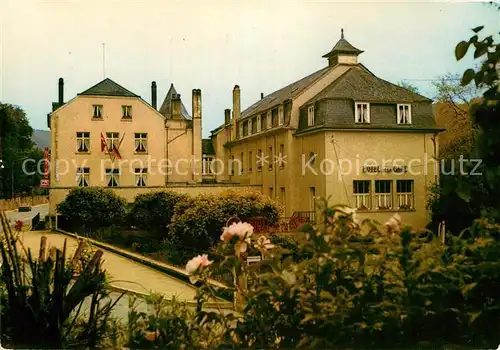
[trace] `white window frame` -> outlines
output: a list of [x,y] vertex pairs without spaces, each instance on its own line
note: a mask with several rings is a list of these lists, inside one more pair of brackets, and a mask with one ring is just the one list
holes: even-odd
[[283,169],[285,166],[285,157],[286,159],[285,153],[285,149],[284,144],[280,144],[279,149],[279,156],[278,160],[280,169]]
[[[411,108],[411,104],[398,104],[397,107],[397,124],[403,124],[403,125],[412,123]],[[407,111],[408,115],[405,116],[401,113],[404,108],[404,107],[408,107]],[[402,119],[405,117],[406,117],[404,120]]]
[[[375,204],[374,206],[376,210],[392,210],[394,206],[393,200],[394,186],[394,180],[379,179],[381,180],[375,180],[374,186]],[[389,192],[379,192],[377,188],[377,182],[389,183]]]
[[260,113],[257,117],[257,122],[256,120],[257,125],[256,126],[256,130],[257,132],[261,132],[261,117]]
[[278,125],[280,125],[280,126],[284,124],[284,109],[283,105],[280,105],[278,111]]
[[266,115],[266,127],[267,129],[271,129],[272,127],[272,112],[273,111],[269,110]]
[[147,179],[148,169],[146,168],[135,168],[134,172],[135,178],[135,186],[138,187],[147,187]]
[[90,132],[76,132],[77,146],[77,153],[90,153]]
[[[355,123],[363,124],[370,123],[370,103],[366,102],[356,102],[355,105]],[[360,120],[361,115],[360,117],[358,110],[358,106],[362,105],[360,106],[366,105],[367,107],[367,114],[365,120]]]
[[248,130],[248,135],[252,135],[252,118],[251,118],[249,119],[248,120],[247,126]]
[[132,106],[130,105],[122,105],[122,119],[132,119]]
[[78,187],[87,187],[89,186],[90,172],[90,168],[86,167],[78,167],[76,173],[77,174],[76,179],[76,183]]
[[114,144],[117,149],[119,148],[119,139],[120,133],[116,132],[106,132],[106,145],[108,152],[111,152],[112,150],[112,145]]
[[315,112],[314,105],[310,105],[307,110],[308,122],[308,126],[311,126],[315,124]]
[[103,118],[103,105],[93,105],[93,114],[92,118],[99,119]]
[[148,152],[148,134],[146,133],[134,133],[134,152],[144,154]]
[[[412,179],[397,179],[396,182],[396,203],[397,209],[402,210],[411,210],[415,208],[415,181]],[[405,192],[398,191],[398,182],[400,181],[407,181],[412,184],[411,185],[411,191],[409,192],[405,191]]]
[[214,175],[214,168],[213,170],[214,164],[214,157],[204,156],[203,159],[202,169],[203,175]]
[[[366,210],[370,210],[371,208],[371,192],[372,182],[369,180],[361,179],[363,180],[353,180],[353,184],[354,208],[357,209]],[[367,192],[359,191],[359,186],[354,185],[360,182],[367,183],[368,185],[368,190]]]
[[[112,168],[108,168],[104,171],[106,171],[106,186],[109,187],[119,187],[120,185],[120,169]],[[115,182],[110,185],[110,184],[113,179],[114,181]]]

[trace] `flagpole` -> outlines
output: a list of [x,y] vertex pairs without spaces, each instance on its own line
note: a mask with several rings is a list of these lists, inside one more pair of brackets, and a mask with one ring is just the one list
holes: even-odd
[[103,63],[102,61],[103,65],[103,81],[106,77],[105,66],[105,43],[102,43],[102,51],[103,57],[102,56]]

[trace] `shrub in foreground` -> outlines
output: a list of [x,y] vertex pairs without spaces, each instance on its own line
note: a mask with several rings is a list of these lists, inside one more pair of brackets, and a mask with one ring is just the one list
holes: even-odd
[[111,190],[94,187],[79,187],[71,190],[65,200],[57,205],[57,209],[60,214],[64,216],[65,220],[70,225],[69,229],[79,232],[91,232],[101,228],[121,223],[125,214],[126,201],[117,195]]
[[226,224],[228,219],[232,217],[237,217],[241,219],[255,217],[264,217],[272,224],[276,223],[281,211],[279,204],[268,197],[259,193],[251,192],[243,192],[229,191],[224,193],[216,195],[201,195],[194,197],[187,197],[176,205],[169,229],[168,238],[169,242],[192,248],[203,250],[207,250],[219,241],[219,233]]
[[1,343],[6,348],[28,348],[32,349],[43,348],[53,349],[70,348],[99,348],[112,327],[109,322],[111,312],[120,298],[115,301],[110,300],[107,288],[105,272],[101,268],[103,252],[99,250],[93,253],[85,249],[84,241],[80,241],[73,257],[67,256],[66,242],[62,250],[53,247],[49,249],[46,237],[42,237],[37,258],[33,255],[31,249],[25,249],[17,233],[12,232],[3,213],[0,213],[1,225],[5,234],[0,243],[0,249],[2,261],[0,286],[1,294]]
[[[359,224],[351,211],[339,207],[326,210],[327,223],[323,230],[308,227],[308,241],[299,247],[299,252],[310,254],[311,258],[295,262],[290,259],[282,260],[280,250],[264,238],[252,234],[252,228],[247,224],[225,228],[218,249],[219,257],[198,256],[187,263],[186,269],[199,284],[200,301],[215,295],[207,279],[225,269],[233,272],[241,316],[223,314],[211,315],[226,330],[220,346],[231,348],[398,348],[421,347],[433,348],[455,345],[493,348],[498,345],[500,306],[500,263],[497,258],[500,251],[500,226],[478,220],[465,238],[452,237],[446,246],[436,240],[431,240],[403,224],[397,213],[382,229],[369,220]],[[244,257],[250,245],[256,245],[266,259],[260,263],[260,269],[250,268],[245,264]]]
[[159,233],[166,233],[167,226],[170,224],[176,204],[186,199],[187,195],[169,191],[162,191],[138,195],[135,199],[130,211],[128,218],[130,224],[141,229],[152,230]]

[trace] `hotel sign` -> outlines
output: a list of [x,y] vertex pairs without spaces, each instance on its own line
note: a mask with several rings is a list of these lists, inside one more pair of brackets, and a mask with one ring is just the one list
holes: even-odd
[[407,166],[400,166],[386,167],[382,168],[379,166],[363,166],[362,170],[364,174],[365,173],[405,173],[409,170],[407,170]]

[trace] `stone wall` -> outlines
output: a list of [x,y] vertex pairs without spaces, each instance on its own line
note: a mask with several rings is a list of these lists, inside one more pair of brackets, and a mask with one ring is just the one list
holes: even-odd
[[48,196],[36,196],[32,197],[30,196],[28,197],[20,197],[12,199],[8,199],[0,200],[0,210],[14,210],[22,206],[33,206],[48,203]]

